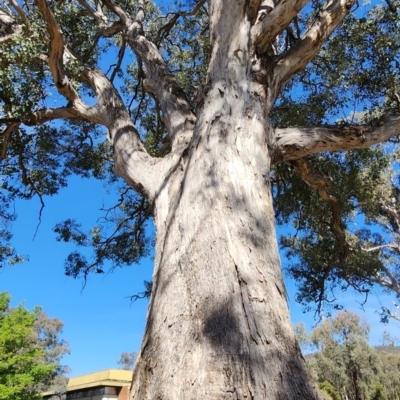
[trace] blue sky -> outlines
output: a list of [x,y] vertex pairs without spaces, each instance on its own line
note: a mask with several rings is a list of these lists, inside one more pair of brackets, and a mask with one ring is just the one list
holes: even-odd
[[[57,242],[52,231],[54,224],[68,217],[74,217],[88,226],[95,223],[100,214],[98,210],[112,198],[112,194],[108,195],[102,183],[94,180],[73,178],[69,187],[53,198],[47,198],[40,227],[34,241],[33,238],[38,221],[39,202],[35,200],[16,203],[16,210],[19,219],[13,224],[14,238],[13,242],[20,253],[29,255],[29,262],[0,270],[0,291],[7,291],[11,294],[13,306],[22,302],[30,309],[39,304],[49,316],[58,318],[64,322],[64,337],[70,344],[71,354],[62,361],[71,368],[70,377],[103,369],[117,367],[116,361],[122,351],[138,351],[143,333],[147,308],[147,301],[143,300],[131,304],[128,297],[143,290],[143,279],[151,280],[152,268],[152,258],[142,260],[141,264],[117,270],[108,274],[90,276],[84,290],[82,280],[75,280],[64,275],[64,260],[73,247],[68,244]],[[375,295],[371,295],[369,301],[362,310],[358,304],[363,299],[348,290],[342,297],[348,308],[366,317],[371,324],[371,343],[379,344],[385,329],[396,335],[398,330],[399,324],[393,322],[388,325],[381,324],[375,311],[379,306],[379,300]],[[295,289],[292,281],[287,281],[292,319],[294,323],[304,321],[309,328],[315,323],[313,313],[303,314],[301,307],[294,301]],[[381,302],[388,302],[387,298],[381,297]]]
[[112,274],[94,275],[90,277],[84,290],[82,280],[75,280],[64,275],[64,260],[73,247],[68,244],[56,242],[52,229],[55,223],[72,216],[89,225],[94,223],[99,215],[98,210],[107,199],[106,190],[99,181],[73,178],[69,188],[61,192],[59,196],[46,199],[40,227],[34,241],[33,238],[38,221],[39,202],[35,200],[28,202],[17,202],[16,209],[19,218],[13,225],[14,238],[13,243],[20,253],[29,256],[28,262],[0,270],[0,291],[8,291],[12,297],[12,306],[24,301],[27,308],[31,309],[36,305],[40,305],[49,316],[58,318],[64,322],[64,338],[70,342],[71,355],[64,358],[64,363],[70,366],[72,376],[101,369],[116,367],[116,361],[122,351],[131,351],[139,348],[145,321],[147,302],[142,300],[132,304],[128,297],[143,290],[143,279],[151,280],[152,261],[148,259],[143,260],[140,266],[116,270]]

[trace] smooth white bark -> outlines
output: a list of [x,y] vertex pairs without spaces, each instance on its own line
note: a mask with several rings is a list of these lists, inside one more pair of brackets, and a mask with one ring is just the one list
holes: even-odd
[[258,18],[257,22],[252,29],[251,36],[252,34],[252,40],[258,53],[260,54],[264,53],[273,42],[278,34],[291,23],[294,17],[296,17],[299,11],[307,4],[309,0],[287,0],[278,2],[277,6],[273,8],[270,12],[265,14],[264,18]]

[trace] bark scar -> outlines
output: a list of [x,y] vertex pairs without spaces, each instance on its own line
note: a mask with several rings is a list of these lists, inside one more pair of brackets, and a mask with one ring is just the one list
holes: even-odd
[[237,276],[237,280],[239,285],[240,295],[243,309],[245,317],[248,330],[250,334],[251,339],[258,345],[259,344],[258,342],[251,333],[252,331],[250,324],[249,319],[244,300],[243,291],[242,286],[243,288],[243,284],[247,285],[247,284],[240,275],[239,270],[239,269],[236,263],[234,261],[234,264]]
[[215,123],[213,122],[215,122],[219,121],[222,115],[220,112],[219,114],[215,115],[211,122],[211,125]]

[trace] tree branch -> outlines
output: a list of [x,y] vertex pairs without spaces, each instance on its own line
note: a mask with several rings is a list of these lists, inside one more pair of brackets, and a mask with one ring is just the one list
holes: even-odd
[[88,14],[90,16],[96,20],[100,26],[105,24],[107,22],[107,18],[104,14],[101,9],[101,7],[97,7],[95,11],[85,0],[77,0],[86,11]]
[[14,18],[13,18],[6,13],[4,11],[0,10],[0,23],[7,26],[7,25],[11,25],[16,23],[15,22]]
[[382,210],[388,214],[392,217],[392,220],[390,222],[391,228],[398,234],[400,234],[400,217],[397,211],[394,207],[389,206],[386,204],[381,204]]
[[124,10],[110,0],[103,0],[105,5],[119,16],[124,27],[127,43],[144,63],[146,70],[146,79],[148,83],[148,87],[154,87],[154,95],[158,101],[164,117],[164,121],[174,150],[181,145],[185,147],[190,140],[196,118],[192,112],[188,101],[182,89],[174,76],[169,70],[156,46],[146,38],[143,31],[142,22],[144,19],[144,1],[139,1],[139,10],[135,20],[133,20],[126,14]]
[[389,280],[385,279],[386,278],[379,274],[378,273],[375,280],[372,281],[374,281],[380,285],[387,288],[388,289],[392,290],[396,295],[400,297],[400,287],[399,283],[396,278],[388,268],[384,266],[382,266],[382,270]]
[[47,30],[50,36],[49,51],[49,57],[48,62],[53,77],[53,81],[58,91],[72,103],[80,99],[79,95],[69,82],[69,81],[64,71],[64,46],[65,48],[64,40],[61,29],[58,25],[53,13],[48,5],[46,0],[35,0],[41,14],[46,23]]
[[344,259],[349,254],[350,248],[349,244],[347,243],[345,234],[341,227],[341,213],[339,201],[336,197],[328,193],[328,189],[332,184],[332,179],[325,175],[315,172],[309,163],[304,158],[290,162],[294,168],[294,169],[304,182],[305,182],[310,186],[317,190],[321,198],[331,205],[332,214],[331,229],[343,253]]
[[256,23],[251,30],[251,37],[257,53],[261,54],[265,53],[276,37],[282,30],[288,26],[302,8],[307,4],[308,0],[289,0],[279,2],[273,10],[264,11],[264,17],[259,16]]
[[[160,171],[155,172],[154,167],[156,163],[147,153],[141,141],[137,130],[130,118],[127,110],[118,93],[110,81],[100,70],[85,66],[81,76],[82,81],[93,89],[97,97],[97,104],[89,108],[82,100],[79,95],[69,82],[64,72],[63,61],[64,57],[74,58],[73,53],[66,48],[61,31],[50,8],[45,0],[36,0],[40,11],[46,23],[50,37],[49,54],[49,63],[57,89],[69,100],[69,106],[56,110],[51,110],[36,116],[36,120],[32,119],[31,123],[39,123],[39,118],[46,118],[58,116],[66,116],[85,119],[91,122],[104,125],[108,130],[108,138],[113,146],[115,163],[114,172],[123,178],[133,188],[147,198],[151,199],[154,194],[160,175]],[[128,17],[119,12],[123,20]],[[114,8],[120,10],[119,5]]]
[[[102,123],[102,120],[91,115],[90,111],[83,114],[79,112],[71,106],[67,106],[54,109],[44,109],[38,110],[29,115],[22,118],[0,118],[0,124],[5,124],[9,125],[14,124],[22,124],[29,126],[33,126],[40,125],[46,122],[55,120],[60,119],[87,120],[94,123]],[[89,107],[87,111],[92,110]]]
[[[179,12],[173,13],[174,16],[164,25],[159,29],[155,41],[156,44],[159,44],[160,41],[167,36],[176,23],[180,17],[185,17],[192,16],[198,13],[201,7],[205,4],[206,0],[200,0],[196,5],[191,11],[183,12]],[[168,14],[167,15],[167,16],[161,18],[167,18]]]
[[7,125],[5,130],[2,132],[2,136],[3,136],[1,145],[0,150],[0,160],[4,160],[6,158],[8,146],[12,134],[15,129],[19,127],[20,123],[18,122],[12,122]]
[[308,63],[312,60],[333,31],[344,18],[354,4],[356,0],[330,0],[324,9],[305,33],[292,49],[285,53],[276,60],[276,65],[274,69],[274,82],[279,91],[294,75],[304,69]]
[[293,127],[275,130],[276,141],[276,145],[272,153],[272,159],[274,163],[299,159],[311,154],[327,151],[343,151],[363,149],[388,140],[392,137],[400,134],[400,115],[390,115],[382,118],[378,126],[374,127],[362,126],[312,127],[314,128],[297,127]]
[[125,53],[126,47],[126,42],[124,38],[122,41],[122,43],[120,49],[118,53],[118,59],[114,69],[110,78],[110,81],[113,82],[118,71],[120,70],[123,59]]
[[[130,16],[125,12],[125,10],[115,3],[110,0],[103,0],[104,5],[111,11],[117,15],[120,19],[122,24],[126,26],[131,20]],[[140,0],[139,0],[139,4],[140,2]],[[140,8],[140,3],[139,6]]]
[[103,37],[111,37],[121,32],[123,28],[121,24],[118,22],[114,22],[114,23],[107,27],[98,31],[94,37],[93,42],[89,49],[86,53],[82,58],[83,63],[84,62],[88,62],[87,61],[92,53],[93,49],[97,46],[99,39]]
[[400,247],[398,244],[394,244],[393,243],[389,244],[381,245],[369,248],[362,248],[363,251],[368,252],[372,252],[379,251],[383,249],[394,249],[398,252],[400,252]]
[[[61,30],[46,0],[35,0],[42,15],[45,21],[50,38],[48,62],[53,78],[54,83],[59,93],[69,100],[68,107],[57,109],[58,113],[69,111],[69,117],[80,117],[94,123],[102,124],[107,126],[103,118],[105,114],[99,115],[100,108],[96,105],[92,107],[87,106],[82,100],[77,92],[70,83],[64,71],[64,58],[76,59],[76,56],[66,47]],[[97,94],[101,94],[101,90],[95,86],[93,88]],[[83,75],[87,77],[89,74],[87,66]],[[89,83],[93,83],[89,78]],[[57,112],[53,110],[52,113]]]
[[17,12],[20,17],[23,21],[24,23],[28,24],[29,22],[24,11],[23,10],[19,5],[16,0],[9,0],[10,3],[14,8]]
[[65,119],[82,120],[86,119],[81,116],[81,114],[76,112],[73,108],[69,106],[70,107],[62,107],[54,109],[48,109],[38,110],[34,112],[29,116],[21,120],[21,122],[28,126],[40,125],[46,122],[51,121],[57,119]]
[[108,130],[108,138],[112,145],[114,150],[114,171],[116,175],[120,176],[133,188],[139,193],[146,197],[151,202],[154,197],[155,192],[163,180],[163,167],[160,166],[158,160],[151,158],[145,149],[135,126],[131,120],[128,112],[123,102],[118,93],[108,78],[100,70],[96,69],[86,68],[83,74],[84,81],[93,89],[97,96],[98,101],[96,105],[91,108],[96,108],[94,115],[101,120]]

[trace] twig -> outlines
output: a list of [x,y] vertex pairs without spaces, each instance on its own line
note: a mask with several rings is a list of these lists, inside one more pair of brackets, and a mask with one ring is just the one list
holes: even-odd
[[118,71],[120,70],[123,59],[125,52],[126,46],[126,42],[124,38],[122,41],[122,44],[118,54],[118,60],[116,65],[114,69],[110,78],[110,80],[112,83]]

